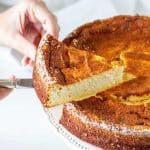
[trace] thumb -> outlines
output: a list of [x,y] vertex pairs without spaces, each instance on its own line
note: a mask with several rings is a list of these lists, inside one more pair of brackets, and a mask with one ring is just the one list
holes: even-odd
[[8,95],[9,95],[9,94],[12,90],[12,89],[1,87],[0,88],[0,100],[4,98]]
[[29,57],[30,59],[34,61],[35,60],[36,48],[34,44],[30,42],[21,35],[19,34],[17,35],[16,36],[16,40],[15,38],[13,48],[15,49],[24,55]]

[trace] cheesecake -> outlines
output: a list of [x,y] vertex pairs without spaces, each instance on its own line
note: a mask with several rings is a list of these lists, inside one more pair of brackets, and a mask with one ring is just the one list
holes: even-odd
[[75,47],[76,49],[88,51],[100,56],[107,60],[107,63],[118,67],[120,63],[123,68],[123,72],[124,76],[123,81],[110,88],[109,88],[81,101],[75,102],[69,102],[64,105],[63,112],[60,122],[66,129],[76,136],[85,141],[107,150],[150,150],[150,17],[140,16],[117,16],[108,19],[95,21],[84,25],[78,28],[62,41],[68,46]]

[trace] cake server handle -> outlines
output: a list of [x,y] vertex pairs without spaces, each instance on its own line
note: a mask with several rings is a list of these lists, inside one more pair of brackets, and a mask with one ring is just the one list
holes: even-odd
[[23,78],[19,79],[0,79],[0,85],[1,87],[12,88],[21,89],[24,88],[22,89],[27,88],[33,88],[32,79],[30,78]]

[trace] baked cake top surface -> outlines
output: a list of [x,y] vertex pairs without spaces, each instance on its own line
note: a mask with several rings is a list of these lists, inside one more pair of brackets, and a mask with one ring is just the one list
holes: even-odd
[[[43,83],[40,82],[39,86],[44,85],[43,89],[50,85],[57,83],[63,85],[74,83],[83,79],[87,77],[87,76],[91,76],[100,72],[106,71],[111,68],[120,65],[124,66],[126,72],[134,75],[134,79],[97,95],[96,98],[92,96],[93,102],[90,106],[90,99],[83,102],[74,103],[77,108],[81,108],[80,105],[82,105],[82,112],[86,112],[89,110],[88,114],[94,118],[99,118],[101,112],[96,114],[91,112],[96,112],[95,107],[99,110],[103,109],[98,109],[97,102],[104,107],[101,108],[107,108],[108,103],[110,103],[110,110],[117,110],[114,115],[120,114],[117,116],[110,115],[110,121],[117,124],[120,116],[120,123],[129,125],[138,124],[137,122],[138,114],[145,114],[140,116],[142,121],[141,125],[150,126],[150,115],[149,117],[150,107],[149,105],[150,101],[150,32],[150,18],[141,16],[118,16],[105,20],[97,21],[84,25],[73,32],[61,43],[56,40],[50,36],[44,38],[40,47],[41,51],[38,51],[37,65],[36,72],[38,77],[38,68],[41,68],[39,74],[43,81]],[[127,112],[130,114],[131,118],[125,118],[123,112],[127,114]],[[102,113],[104,118],[107,117],[108,111]],[[136,107],[135,113],[129,113]],[[85,102],[85,106],[81,104]]]
[[47,34],[47,36],[43,38],[43,40],[40,45],[41,45],[39,49],[41,49],[37,52],[36,63],[36,69],[37,73],[39,72],[40,76],[45,78],[41,78],[45,83],[45,85],[51,85],[54,83],[58,84],[65,85],[71,84],[79,81],[85,78],[107,70],[111,68],[111,64],[108,64],[106,59],[103,57],[94,53],[89,52],[85,50],[81,50],[77,49],[76,48],[71,46],[67,46],[63,43],[59,42],[51,36]]
[[87,76],[91,76],[99,72],[103,72],[107,70],[116,65],[122,65],[125,67],[125,71],[134,75],[137,77],[143,76],[149,76],[150,70],[150,36],[149,32],[150,28],[150,21],[149,17],[145,17],[135,16],[136,17],[128,16],[120,16],[101,21],[96,21],[92,23],[87,24],[79,28],[73,32],[61,43],[56,40],[50,36],[47,36],[43,41],[41,45],[40,51],[41,55],[37,55],[43,59],[37,58],[39,67],[36,68],[44,68],[46,65],[46,70],[42,70],[44,76],[47,74],[46,82],[48,82],[48,78],[50,77],[49,82],[53,83],[58,83],[64,85],[74,83],[83,79],[87,77]]
[[133,80],[126,82],[99,94],[84,101],[66,104],[65,108],[71,111],[87,117],[92,120],[99,122],[103,120],[110,122],[114,124],[119,124],[133,126],[140,126],[150,128],[150,18],[142,16],[119,16],[109,19],[101,21],[97,21],[84,25],[73,32],[63,41],[69,46],[71,46],[81,50],[91,51],[91,52],[101,56],[106,59],[108,63],[115,64],[122,64],[125,68],[125,72],[132,74],[136,77]]

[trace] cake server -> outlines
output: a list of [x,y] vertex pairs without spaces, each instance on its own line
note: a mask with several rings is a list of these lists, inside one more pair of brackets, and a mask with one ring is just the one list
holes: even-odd
[[33,88],[32,79],[30,78],[18,78],[14,79],[0,79],[0,85],[1,87],[12,88],[20,89],[25,88]]

